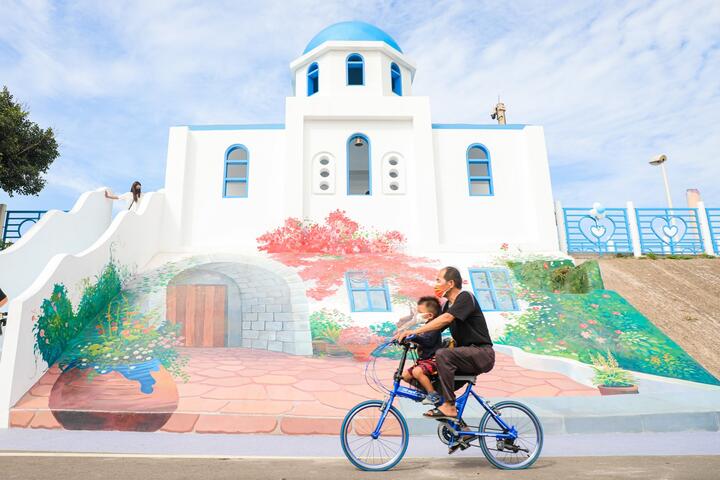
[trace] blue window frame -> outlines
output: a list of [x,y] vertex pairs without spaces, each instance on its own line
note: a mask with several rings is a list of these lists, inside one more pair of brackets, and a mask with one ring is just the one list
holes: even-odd
[[347,85],[364,85],[364,61],[362,56],[358,54],[352,54],[347,57]]
[[467,151],[467,164],[469,187],[469,194],[472,196],[490,196],[494,195],[494,188],[493,184],[491,166],[489,153],[483,145],[477,144],[472,144]]
[[310,96],[318,92],[319,90],[319,67],[317,63],[313,63],[308,67],[307,78],[307,95]]
[[347,145],[347,189],[348,195],[372,195],[372,184],[371,180],[372,176],[370,142],[366,135],[359,133],[355,133],[348,138]]
[[389,291],[387,284],[384,280],[382,286],[370,286],[368,280],[366,272],[360,271],[348,271],[345,276],[352,312],[388,312],[392,311],[392,306]]
[[247,148],[242,145],[233,145],[227,149],[225,156],[224,174],[223,195],[224,198],[244,198],[248,196],[249,158],[249,153]]
[[402,96],[402,80],[401,73],[400,69],[397,64],[393,63],[391,65],[391,82],[392,90],[396,95]]
[[504,269],[470,269],[470,276],[473,289],[483,311],[510,311],[519,310],[508,270]]

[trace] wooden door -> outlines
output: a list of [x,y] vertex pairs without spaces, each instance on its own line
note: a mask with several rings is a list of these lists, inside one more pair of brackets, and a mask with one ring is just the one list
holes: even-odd
[[226,305],[227,289],[225,285],[178,285],[176,286],[168,286],[166,300],[168,321],[172,324],[179,324],[184,325],[183,332],[186,347],[224,347],[226,339]]

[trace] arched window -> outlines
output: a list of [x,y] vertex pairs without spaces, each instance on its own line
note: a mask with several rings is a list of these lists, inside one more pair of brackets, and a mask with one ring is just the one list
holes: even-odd
[[400,69],[397,64],[393,63],[391,65],[391,82],[392,90],[396,95],[402,96],[402,80],[401,73]]
[[347,59],[347,85],[364,85],[364,61],[362,57],[358,54],[350,54]]
[[468,148],[467,155],[467,162],[469,185],[469,192],[471,196],[487,196],[494,195],[492,176],[489,154],[484,146],[477,144],[473,144]]
[[248,197],[248,179],[249,157],[247,148],[242,145],[233,145],[226,150],[224,173],[224,183],[223,196],[226,198],[231,198]]
[[359,134],[352,134],[347,143],[347,158],[348,180],[348,195],[372,195],[371,174],[370,149],[370,144],[368,139],[365,135]]
[[317,63],[313,63],[308,67],[307,78],[307,95],[310,96],[318,92],[319,90],[319,68]]

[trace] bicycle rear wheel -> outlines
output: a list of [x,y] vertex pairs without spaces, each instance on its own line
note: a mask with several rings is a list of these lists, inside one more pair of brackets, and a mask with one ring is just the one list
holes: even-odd
[[[528,468],[536,461],[540,454],[543,443],[543,433],[540,421],[530,408],[518,402],[512,401],[505,401],[495,404],[493,408],[507,425],[516,429],[518,437],[513,441],[506,439],[498,439],[493,436],[479,438],[481,450],[489,462],[498,468],[513,470]],[[495,419],[490,413],[486,413],[481,420],[479,427],[479,432],[492,433],[508,433]]]
[[341,427],[341,443],[344,452],[349,461],[359,469],[370,471],[382,471],[391,469],[404,457],[409,441],[409,431],[405,420],[401,413],[393,406],[389,410],[381,428],[379,438],[373,438],[372,434],[376,428],[381,417],[383,402],[378,400],[369,400],[361,403],[352,408],[346,416]]

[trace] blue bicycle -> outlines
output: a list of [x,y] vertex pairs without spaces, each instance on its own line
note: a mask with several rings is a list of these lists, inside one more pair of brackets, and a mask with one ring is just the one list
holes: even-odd
[[[428,395],[424,391],[399,385],[408,356],[415,357],[415,348],[410,335],[402,344],[394,341],[383,344],[375,350],[365,369],[366,379],[369,385],[386,396],[385,401],[373,400],[362,402],[348,412],[341,427],[341,443],[344,452],[349,461],[359,469],[369,471],[383,471],[391,469],[401,461],[406,452],[409,442],[409,430],[405,418],[393,404],[396,397],[404,397],[420,403]],[[455,375],[456,390],[467,384],[465,391],[456,399],[458,414],[457,420],[438,419],[438,436],[443,443],[449,446],[451,453],[473,446],[479,447],[489,462],[498,468],[515,470],[528,468],[538,459],[543,445],[543,433],[540,421],[530,408],[518,402],[505,400],[492,405],[472,390],[476,376]],[[378,356],[383,350],[398,344],[402,349],[400,364],[394,375],[393,389],[386,388],[376,374],[375,363]],[[474,398],[486,411],[477,426],[469,426],[461,419],[470,396]]]

